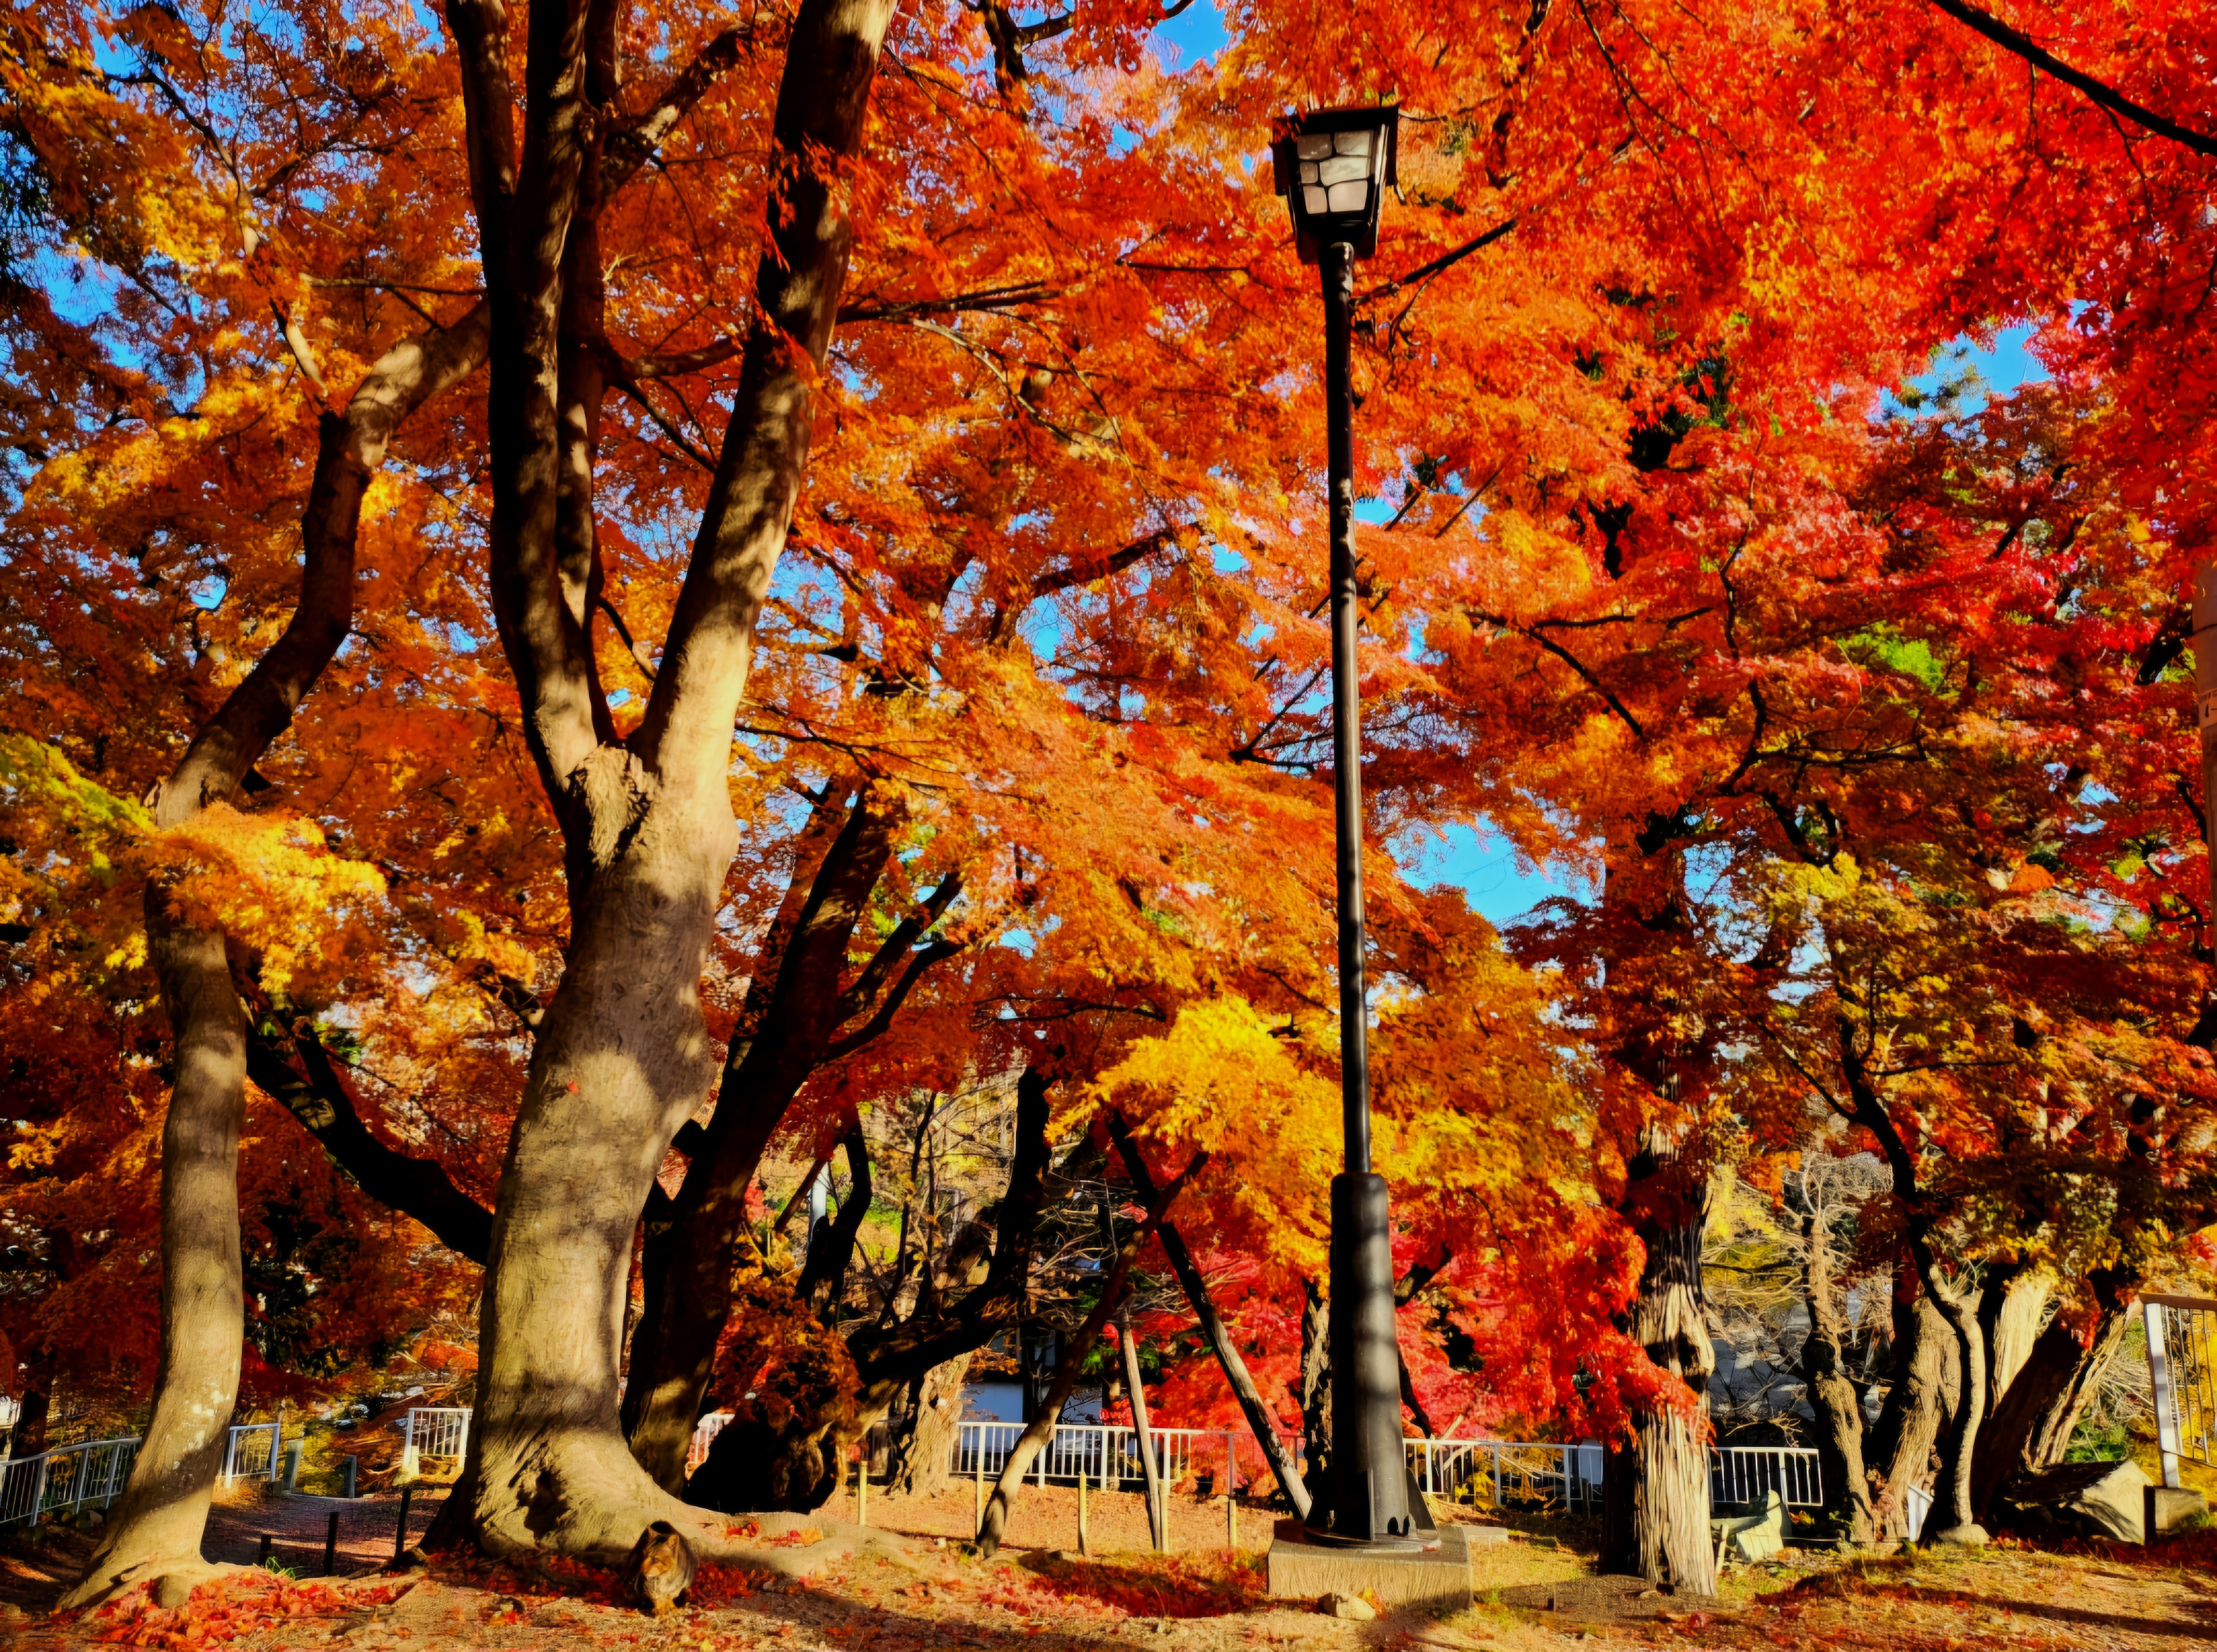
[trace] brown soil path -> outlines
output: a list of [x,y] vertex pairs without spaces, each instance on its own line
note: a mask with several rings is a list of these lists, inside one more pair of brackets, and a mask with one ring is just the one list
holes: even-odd
[[[1461,1652],[1630,1652],[1638,1648],[1847,1649],[1854,1652],[2202,1652],[2217,1643],[2217,1534],[2175,1540],[2150,1551],[2108,1544],[1850,1559],[1796,1554],[1778,1565],[1732,1569],[1714,1600],[1654,1600],[1591,1579],[1588,1557],[1516,1541],[1477,1550],[1473,1559],[1479,1605],[1442,1618],[1405,1611],[1370,1622],[1344,1621],[1264,1597],[1258,1550],[1267,1518],[1253,1510],[1253,1548],[1201,1547],[1202,1522],[1222,1507],[1184,1499],[1182,1526],[1195,1546],[1168,1556],[1108,1550],[1107,1535],[1139,1511],[1098,1510],[1096,1560],[1065,1562],[1075,1516],[1053,1490],[1018,1501],[1015,1546],[989,1563],[936,1540],[966,1530],[973,1490],[960,1484],[936,1500],[872,1500],[871,1524],[920,1532],[901,1553],[843,1561],[822,1576],[792,1583],[734,1569],[706,1574],[689,1607],[653,1620],[617,1600],[609,1575],[571,1566],[523,1570],[443,1558],[426,1573],[286,1583],[247,1572],[201,1591],[184,1613],[158,1612],[136,1600],[108,1617],[65,1623],[0,1616],[0,1643],[44,1652],[126,1643],[181,1652],[228,1644],[247,1652],[337,1649],[376,1652],[922,1652],[948,1647],[996,1652],[1366,1652],[1423,1647]],[[342,1511],[343,1552],[367,1565],[392,1553],[394,1501],[367,1498]],[[279,1513],[314,1534],[334,1500],[295,1499],[293,1510],[231,1506],[209,1544],[250,1546]],[[825,1514],[851,1517],[851,1499]]]

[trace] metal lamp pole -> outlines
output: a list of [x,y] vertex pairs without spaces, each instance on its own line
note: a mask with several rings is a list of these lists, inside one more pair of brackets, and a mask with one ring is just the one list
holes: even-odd
[[1341,1018],[1344,1169],[1333,1181],[1329,1328],[1333,1422],[1328,1514],[1318,1534],[1336,1542],[1414,1549],[1402,1432],[1387,1182],[1371,1171],[1363,894],[1358,613],[1353,528],[1352,394],[1349,369],[1354,248],[1344,241],[1325,245],[1319,259],[1325,317],[1338,965]]
[[1399,111],[1379,108],[1314,110],[1282,123],[1272,140],[1272,162],[1278,192],[1288,197],[1301,261],[1318,265],[1325,306],[1332,654],[1338,965],[1342,1036],[1344,1169],[1332,1182],[1329,1343],[1331,1375],[1332,1442],[1328,1471],[1309,1514],[1308,1535],[1318,1542],[1405,1552],[1438,1540],[1419,1497],[1411,1497],[1403,1446],[1387,1183],[1371,1171],[1368,1075],[1360,712],[1356,577],[1350,355],[1353,265],[1374,253],[1383,193],[1394,183]]

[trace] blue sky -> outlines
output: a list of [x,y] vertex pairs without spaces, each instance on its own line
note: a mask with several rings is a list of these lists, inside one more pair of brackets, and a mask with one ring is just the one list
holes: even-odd
[[1158,28],[1153,37],[1158,44],[1172,48],[1177,56],[1167,66],[1182,71],[1216,54],[1229,40],[1218,9],[1208,0],[1196,0],[1187,10]]

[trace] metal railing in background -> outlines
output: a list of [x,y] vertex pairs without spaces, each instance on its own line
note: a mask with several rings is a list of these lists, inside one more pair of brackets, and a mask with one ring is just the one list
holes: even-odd
[[401,1479],[414,1479],[420,1472],[421,1458],[427,1456],[460,1459],[464,1453],[471,1411],[469,1408],[412,1408],[404,1415]]
[[[472,1409],[468,1408],[412,1408],[403,1418],[403,1457],[400,1478],[411,1480],[418,1475],[423,1457],[460,1458],[465,1452]],[[686,1470],[689,1475],[705,1459],[713,1439],[733,1417],[728,1411],[707,1414],[699,1421],[689,1443]]]
[[733,1419],[733,1414],[727,1412],[713,1412],[704,1415],[700,1419],[689,1440],[686,1462],[686,1471],[689,1476],[705,1460],[714,1439]]
[[1819,1455],[1814,1448],[1775,1446],[1712,1448],[1710,1454],[1712,1503],[1751,1504],[1762,1501],[1770,1490],[1778,1490],[1788,1507],[1822,1507],[1824,1501]]
[[109,1501],[124,1489],[139,1441],[139,1436],[88,1442],[56,1448],[36,1455],[0,1462],[0,1526],[28,1522],[56,1509],[75,1510],[87,1501]]
[[[1028,1471],[1041,1484],[1055,1480],[1075,1481],[1081,1473],[1094,1484],[1144,1481],[1145,1474],[1134,1429],[1108,1425],[1059,1424]],[[1155,1428],[1149,1431],[1158,1470],[1172,1485],[1202,1472],[1234,1474],[1241,1436],[1231,1431]],[[986,1421],[960,1423],[951,1467],[958,1477],[998,1476],[1027,1424]]]
[[[1513,1502],[1547,1504],[1587,1513],[1599,1508],[1604,1453],[1597,1443],[1562,1444],[1484,1439],[1412,1439],[1405,1441],[1410,1470],[1427,1495],[1487,1501],[1497,1509]],[[1712,1498],[1715,1502],[1752,1502],[1776,1489],[1789,1507],[1821,1507],[1823,1494],[1818,1454],[1812,1447],[1725,1447],[1710,1452]],[[1073,1482],[1082,1473],[1095,1484],[1131,1483],[1143,1479],[1134,1430],[1110,1425],[1059,1425],[1027,1472],[1036,1482]],[[1220,1485],[1238,1479],[1241,1458],[1260,1460],[1251,1441],[1240,1432],[1158,1428],[1150,1432],[1170,1484],[1205,1471],[1221,1474]],[[998,1477],[1026,1425],[1018,1422],[970,1421],[960,1424],[950,1467],[959,1477]],[[1297,1467],[1303,1467],[1300,1439],[1287,1436]]]
[[2180,1486],[2179,1464],[2182,1458],[2217,1467],[2217,1300],[2184,1296],[2147,1295],[2141,1298],[2163,1485],[2175,1489]]
[[226,1485],[245,1478],[277,1479],[280,1449],[280,1424],[275,1423],[233,1426],[228,1430],[224,1462],[219,1482]]
[[1453,1499],[1485,1489],[1497,1510],[1510,1501],[1559,1503],[1566,1508],[1590,1509],[1599,1506],[1603,1456],[1600,1446],[1592,1443],[1559,1444],[1477,1439],[1419,1439],[1405,1441],[1411,1472],[1426,1495]]

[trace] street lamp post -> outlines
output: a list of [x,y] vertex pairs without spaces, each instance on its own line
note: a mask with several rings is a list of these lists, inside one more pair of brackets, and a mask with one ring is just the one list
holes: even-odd
[[1309,1514],[1309,1535],[1317,1541],[1397,1551],[1416,1550],[1432,1532],[1420,1495],[1411,1495],[1403,1447],[1387,1184],[1371,1171],[1368,1079],[1356,589],[1353,540],[1352,397],[1349,373],[1353,264],[1374,253],[1382,194],[1394,181],[1399,111],[1390,108],[1318,110],[1288,121],[1271,146],[1276,188],[1288,199],[1300,260],[1320,268],[1325,323],[1339,986],[1342,1024],[1344,1171],[1333,1180],[1329,1328],[1333,1425],[1329,1476]]

